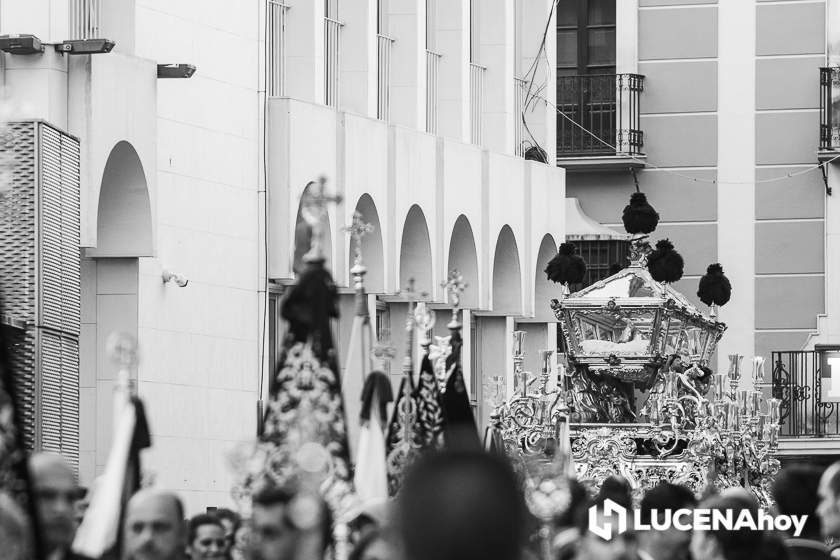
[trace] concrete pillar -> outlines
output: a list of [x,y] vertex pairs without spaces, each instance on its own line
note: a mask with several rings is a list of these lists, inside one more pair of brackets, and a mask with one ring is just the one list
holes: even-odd
[[340,35],[340,109],[365,116],[376,118],[377,96],[377,0],[357,0],[353,2],[339,2],[339,20],[343,23]]
[[439,65],[438,98],[438,134],[465,142],[469,142],[470,127],[469,114],[469,96],[470,18],[469,0],[435,0],[435,36],[437,52],[442,55]]
[[[528,102],[526,113],[527,130],[523,133],[524,140],[531,145],[535,144],[546,151],[549,163],[556,159],[556,90],[555,86],[556,76],[556,17],[553,12],[549,22],[543,54],[539,52],[548,17],[554,0],[517,0],[517,26],[518,58],[516,76],[520,78],[533,78],[533,85],[531,95],[539,95]],[[521,119],[520,114],[514,114],[514,126],[519,126]],[[526,75],[535,63],[537,59],[536,67],[530,74]],[[537,90],[546,85],[541,91],[537,94]]]
[[[740,2],[724,2],[719,5],[718,54],[718,169],[719,189],[726,189],[726,196],[718,196],[718,257],[733,285],[741,287],[737,296],[721,310],[720,319],[729,327],[718,348],[718,371],[726,371],[728,367],[727,355],[736,353],[751,357],[755,350],[755,100],[755,53],[756,9],[754,0],[744,0]],[[742,383],[746,387],[751,381],[748,376],[742,376]]]
[[290,9],[287,13],[286,40],[286,96],[314,103],[324,104],[324,75],[325,71],[324,60],[324,2],[309,0],[289,0]]
[[478,41],[478,58],[474,56],[472,62],[480,64],[486,68],[484,79],[484,110],[482,116],[483,134],[482,145],[492,151],[508,154],[514,154],[514,27],[514,0],[483,0],[473,3],[473,10],[478,10]]
[[425,130],[426,92],[426,0],[388,0],[388,25],[387,34],[395,40],[392,46],[390,76],[390,120],[395,124],[414,129]]

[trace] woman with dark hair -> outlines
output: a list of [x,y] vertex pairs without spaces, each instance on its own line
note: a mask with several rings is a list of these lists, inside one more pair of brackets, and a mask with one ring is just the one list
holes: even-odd
[[193,560],[202,559],[217,559],[222,560],[226,558],[228,548],[224,525],[217,517],[209,514],[199,514],[190,519],[188,525],[187,555]]
[[[694,560],[788,560],[788,555],[782,541],[776,535],[760,530],[743,529],[735,530],[720,527],[707,530],[695,528],[692,536],[691,551]],[[731,512],[732,518],[736,519],[747,509],[756,520],[758,516],[758,503],[744,490],[730,490],[721,495],[709,497],[700,504],[699,508],[714,511]]]

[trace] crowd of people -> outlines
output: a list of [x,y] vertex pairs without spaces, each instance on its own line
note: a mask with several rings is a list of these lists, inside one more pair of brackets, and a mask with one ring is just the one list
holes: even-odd
[[[229,510],[208,511],[186,519],[183,504],[175,493],[144,488],[131,496],[122,515],[120,546],[109,557],[133,560],[227,559],[232,560],[319,560],[339,557],[338,546],[346,546],[341,556],[353,560],[532,560],[546,557],[546,548],[541,548],[537,520],[529,514],[519,477],[505,457],[478,451],[449,451],[421,457],[408,471],[397,499],[361,507],[347,527],[347,543],[337,543],[333,514],[318,494],[281,488],[266,489],[255,495],[248,520]],[[758,504],[750,492],[737,487],[699,499],[685,486],[663,482],[647,490],[636,504],[630,483],[615,476],[604,481],[594,498],[580,482],[568,480],[568,505],[554,520],[550,540],[550,556],[555,560],[802,560],[840,558],[827,543],[840,536],[840,462],[823,471],[812,465],[789,465],[778,474],[772,490],[776,514],[808,517],[799,536],[767,530],[693,529],[637,530],[631,523],[624,532],[605,539],[589,529],[592,506],[599,520],[607,522],[612,514],[604,505],[608,499],[630,510],[636,507],[643,525],[664,511],[699,508],[758,513]],[[72,552],[73,537],[86,509],[72,469],[59,455],[41,453],[29,458],[30,476],[40,523],[38,528],[42,551],[49,560],[85,560]],[[8,496],[0,493],[0,559],[27,560],[34,557],[26,545],[28,530],[23,514]]]

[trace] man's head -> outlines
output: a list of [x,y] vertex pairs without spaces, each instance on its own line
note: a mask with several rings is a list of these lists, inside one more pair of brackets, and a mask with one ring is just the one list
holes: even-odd
[[430,558],[439,560],[511,560],[518,557],[525,535],[526,512],[523,498],[515,474],[506,459],[479,452],[442,452],[420,459],[407,474],[399,498],[398,504],[407,558],[411,560],[424,560]]
[[[693,509],[697,505],[697,501],[691,491],[684,486],[667,483],[662,483],[647,491],[641,502],[641,521],[648,526],[653,522],[665,523],[665,510]],[[691,531],[682,531],[671,525],[668,529],[662,530],[643,531],[639,533],[640,548],[646,551],[656,560],[672,558],[676,560],[689,557],[689,547],[691,540]],[[652,519],[655,514],[657,519]]]
[[73,470],[61,456],[49,453],[37,453],[30,457],[29,467],[40,519],[41,536],[46,551],[63,550],[69,549],[73,541],[76,529],[75,512],[75,503],[80,493]]
[[183,505],[178,497],[171,493],[152,490],[141,490],[130,499],[126,509],[124,528],[124,560],[178,560],[182,558],[186,540]]
[[818,488],[819,504],[817,508],[817,514],[820,519],[822,532],[825,537],[840,537],[840,462],[835,462],[822,474]]
[[[613,493],[608,489],[607,493],[599,492],[598,496],[584,508],[580,510],[576,519],[576,523],[579,533],[577,558],[584,560],[630,560],[637,557],[638,544],[633,517],[629,514],[625,519],[627,526],[627,530],[621,534],[613,533],[610,539],[603,538],[589,530],[590,508],[595,507],[595,523],[600,527],[610,526],[616,529],[620,524],[619,515],[611,512],[607,513],[604,504],[607,499],[614,501],[618,498],[623,500],[624,491]],[[629,512],[630,507],[624,506]]]
[[199,514],[190,519],[188,528],[187,551],[192,560],[205,559],[225,559],[228,548],[228,542],[225,535],[225,530],[221,521],[215,516],[208,514]]
[[772,497],[776,503],[779,514],[786,515],[808,516],[800,538],[820,539],[820,520],[816,514],[819,503],[819,485],[823,470],[811,465],[793,465],[782,470],[777,476],[772,487]]
[[[763,531],[743,530],[729,530],[721,527],[713,530],[707,530],[695,529],[692,535],[691,552],[693,560],[749,560],[753,558],[762,558],[761,553],[765,538]],[[757,519],[758,505],[742,488],[729,490],[718,496],[713,496],[702,502],[700,507],[711,510],[725,512],[732,510],[733,519],[737,519],[745,509],[750,511],[754,519]]]
[[302,492],[295,494],[279,488],[270,488],[253,496],[252,527],[252,540],[256,560],[290,560],[310,555],[321,558],[331,542],[330,536],[332,523],[328,508],[319,496]]

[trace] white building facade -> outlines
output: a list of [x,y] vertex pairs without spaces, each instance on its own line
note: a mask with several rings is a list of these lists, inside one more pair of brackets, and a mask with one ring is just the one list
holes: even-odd
[[[141,354],[133,379],[147,407],[154,445],[143,464],[158,485],[183,494],[190,513],[230,504],[231,473],[225,457],[232,448],[255,437],[258,398],[265,397],[282,329],[277,302],[293,279],[299,200],[307,183],[325,175],[328,189],[344,200],[329,209],[329,264],[342,291],[342,319],[335,324],[342,357],[346,354],[352,310],[349,240],[342,230],[357,209],[376,228],[363,242],[371,313],[377,317],[377,331],[401,352],[406,299],[398,294],[411,278],[436,308],[446,300],[440,284],[451,268],[458,268],[467,280],[464,359],[477,412],[485,418],[484,379],[512,371],[510,334],[516,327],[529,332],[526,368],[538,372],[537,349],[556,347],[556,331],[547,302],[560,291],[546,283],[542,270],[565,235],[565,174],[563,169],[521,157],[529,146],[540,145],[551,163],[555,159],[554,40],[551,0],[357,0],[344,2],[313,0],[166,1],[162,0],[3,0],[0,4],[0,34],[33,34],[45,45],[42,53],[1,55],[9,120],[43,120],[78,141],[81,261],[78,386],[61,386],[61,392],[78,391],[78,459],[81,482],[89,485],[105,465],[111,434],[111,399],[117,366],[108,359],[108,335],[121,331],[137,336]],[[75,55],[59,52],[52,46],[66,40],[108,38],[116,43],[110,53]],[[190,79],[169,79],[172,63],[198,67]],[[190,281],[184,288],[162,280],[165,272],[177,272]],[[529,90],[539,90],[547,100],[531,100],[521,119]],[[33,445],[50,449],[49,438],[36,436]],[[400,374],[396,362],[390,371],[396,384]],[[36,408],[50,404],[36,397]],[[445,333],[444,319],[434,329]]]

